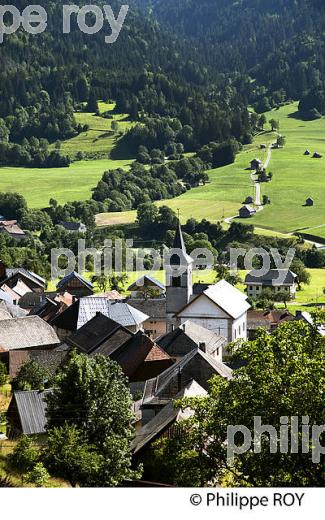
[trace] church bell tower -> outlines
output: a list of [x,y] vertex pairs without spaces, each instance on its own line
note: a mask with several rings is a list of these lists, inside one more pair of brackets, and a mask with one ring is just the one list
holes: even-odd
[[174,326],[178,326],[177,320],[174,315],[181,310],[184,306],[188,304],[193,294],[193,283],[192,279],[193,267],[193,260],[187,253],[183,237],[180,222],[178,225],[172,249],[170,250],[165,267],[166,273],[166,308],[168,324],[170,330],[174,324]]

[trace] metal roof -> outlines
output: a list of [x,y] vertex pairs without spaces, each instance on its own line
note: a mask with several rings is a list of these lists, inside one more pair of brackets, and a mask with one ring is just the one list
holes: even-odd
[[[45,433],[46,419],[46,396],[50,394],[53,390],[49,389],[42,392],[38,391],[14,392],[13,398],[16,402],[18,414],[20,419],[23,434],[30,435]],[[10,415],[10,406],[8,411]]]
[[84,297],[79,300],[79,309],[77,327],[78,329],[92,319],[99,312],[114,321],[126,327],[133,326],[137,326],[149,319],[149,316],[123,302],[117,302],[111,301],[104,297]]

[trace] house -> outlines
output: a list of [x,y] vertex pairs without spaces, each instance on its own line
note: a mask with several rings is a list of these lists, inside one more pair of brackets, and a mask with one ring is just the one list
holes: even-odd
[[289,293],[292,298],[295,298],[297,287],[297,275],[288,269],[271,269],[265,274],[261,275],[259,271],[252,270],[246,277],[245,282],[248,297],[256,298],[260,296],[265,289],[271,289],[275,292],[279,292],[284,291]]
[[167,332],[166,300],[166,298],[142,299],[133,299],[131,298],[126,301],[131,306],[149,317],[143,324],[143,328],[145,333],[152,338],[155,339],[159,337]]
[[141,331],[134,333],[111,319],[99,313],[76,332],[66,340],[66,344],[72,348],[76,348],[82,353],[92,356],[100,354],[108,357],[120,364],[124,372],[131,382],[140,382],[155,377],[170,367],[174,362],[169,355]]
[[30,314],[39,316],[45,321],[49,323],[53,320],[74,303],[75,297],[69,293],[65,292],[61,294],[56,292],[52,293],[44,293],[41,302],[31,301],[30,299],[30,295],[26,295],[25,297],[20,300],[20,306],[26,308],[30,307]]
[[314,205],[314,199],[310,198],[309,198],[307,199],[306,200],[305,206],[306,205],[308,207],[313,207]]
[[17,223],[17,222],[18,221],[14,220],[9,221],[4,220],[0,221],[0,234],[1,232],[16,240],[23,240],[26,238],[26,234],[24,232]]
[[62,367],[68,358],[69,354],[68,351],[45,350],[20,349],[14,350],[0,352],[0,360],[6,365],[8,372],[10,381],[16,378],[22,366],[29,361],[33,361],[48,371],[50,375],[55,375],[58,369]]
[[247,296],[224,280],[222,280],[216,284],[211,286],[207,290],[191,299],[192,300],[175,315],[182,325],[189,320],[202,327],[214,332],[218,335],[226,339],[227,344],[238,339],[247,340],[247,312],[250,307],[247,301]]
[[193,350],[199,348],[217,360],[222,361],[223,348],[225,347],[227,342],[225,338],[191,321],[186,321],[177,328],[161,337],[157,341],[158,345],[174,359],[179,360]]
[[263,162],[259,159],[254,158],[250,163],[250,169],[253,170],[259,171],[261,170],[263,166]]
[[313,158],[315,158],[319,159],[323,157],[323,155],[317,152],[316,151],[313,155]]
[[139,299],[140,297],[145,298],[149,297],[156,298],[165,294],[166,290],[164,285],[154,278],[148,275],[145,275],[139,279],[128,287],[128,290],[131,294],[131,298]]
[[293,315],[288,311],[278,310],[270,310],[266,311],[249,309],[247,316],[247,334],[249,340],[254,340],[256,337],[258,329],[262,328],[270,332],[272,332],[279,326],[283,323],[290,321],[294,319]]
[[14,438],[23,435],[31,436],[36,435],[41,435],[46,433],[46,397],[53,391],[49,389],[44,391],[26,391],[14,392],[7,411],[8,427],[8,438]]
[[194,379],[204,390],[208,391],[210,379],[214,376],[219,376],[228,380],[232,379],[232,370],[222,362],[216,360],[198,348],[193,350],[170,368],[155,378],[146,381],[144,391],[142,402],[142,425],[146,424],[162,410],[167,405]]
[[[27,316],[28,313],[24,310],[20,308],[20,307],[9,302],[4,300],[0,300],[0,320],[5,319],[15,318]],[[6,318],[3,317],[6,316]]]
[[243,205],[239,210],[239,218],[249,218],[253,217],[256,213],[256,210],[252,207],[248,205]]
[[79,329],[99,313],[122,325],[132,332],[136,332],[144,329],[144,324],[150,317],[134,308],[124,302],[119,302],[111,301],[103,297],[84,297],[74,302],[72,305],[50,321],[62,341],[63,341],[73,333]]
[[10,304],[13,305],[13,300],[11,296],[4,291],[0,289],[0,302],[5,302]]
[[73,295],[80,298],[81,297],[89,296],[93,295],[93,286],[91,282],[87,280],[76,272],[72,272],[61,280],[59,282],[56,287],[58,292],[68,292]]
[[[183,410],[179,407],[175,407],[173,401],[171,401],[154,417],[145,425],[138,432],[132,443],[131,448],[134,455],[143,457],[146,452],[150,457],[150,448],[155,441],[163,436],[167,436],[170,437],[175,432],[178,423],[185,419],[189,418],[193,415],[193,411],[188,408]],[[175,397],[175,401],[186,398],[203,397],[207,396],[207,392],[195,380],[191,380]]]
[[53,348],[59,345],[60,341],[53,328],[40,318],[37,316],[24,316],[26,317],[13,318],[2,320],[0,323],[0,344],[5,350],[28,349],[40,349]]
[[[6,268],[4,278],[0,282],[1,289],[4,290],[3,286],[8,287],[19,294],[19,282],[21,282],[20,287],[23,288],[22,284],[29,289],[29,291],[37,293],[43,293],[45,288],[46,283],[45,279],[31,271],[29,271],[24,268]],[[15,290],[18,286],[18,292]]]
[[81,233],[85,233],[87,232],[87,228],[86,225],[80,222],[62,221],[58,223],[60,224],[59,225],[63,227],[66,231],[70,232]]

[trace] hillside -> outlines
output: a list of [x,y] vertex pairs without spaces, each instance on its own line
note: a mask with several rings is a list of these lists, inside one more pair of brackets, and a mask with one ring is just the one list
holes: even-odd
[[[268,170],[275,174],[272,183],[262,184],[262,193],[270,197],[272,204],[260,212],[249,222],[260,228],[286,234],[299,231],[324,238],[325,191],[324,158],[319,160],[303,156],[305,150],[310,148],[312,152],[317,151],[325,155],[325,140],[323,136],[325,120],[301,121],[297,115],[297,103],[293,103],[265,114],[267,120],[274,118],[280,120],[280,131],[286,138],[286,144],[283,150],[273,150]],[[254,195],[254,189],[247,166],[253,158],[258,157],[264,160],[267,152],[259,148],[262,143],[268,144],[275,140],[275,135],[268,130],[256,137],[252,145],[247,145],[237,157],[235,164],[209,171],[209,184],[192,190],[174,200],[161,202],[160,205],[165,204],[175,210],[179,209],[183,223],[190,217],[198,219],[206,218],[217,222],[238,214],[238,210],[248,195]],[[133,222],[135,215],[135,211],[117,214],[98,215],[98,225]],[[311,209],[304,206],[307,197],[315,198],[315,206]]]

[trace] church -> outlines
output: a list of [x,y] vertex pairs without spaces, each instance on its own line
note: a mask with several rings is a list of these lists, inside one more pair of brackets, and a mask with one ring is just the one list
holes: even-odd
[[230,343],[239,339],[247,340],[247,312],[250,308],[246,295],[224,280],[213,285],[193,284],[193,259],[187,254],[180,223],[176,231],[175,238],[168,265],[165,265],[166,275],[166,311],[168,332],[183,324],[190,321],[223,337]]

